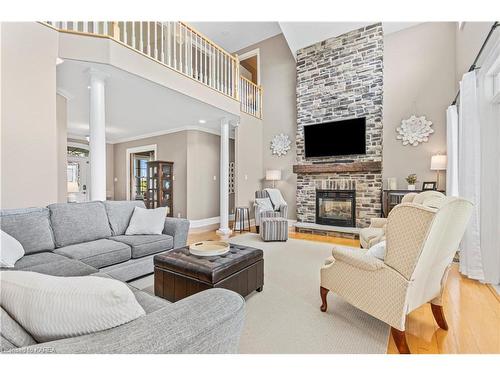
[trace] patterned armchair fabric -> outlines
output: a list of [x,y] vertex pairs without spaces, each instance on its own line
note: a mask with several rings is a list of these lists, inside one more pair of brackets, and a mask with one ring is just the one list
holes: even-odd
[[[259,207],[256,205],[254,205],[255,211],[255,224],[257,227],[260,226],[261,219],[263,214],[267,212],[272,212],[277,214],[279,216],[272,216],[273,217],[278,217],[287,218],[288,207],[285,203],[285,205],[281,205],[279,208],[274,211],[261,211]],[[269,198],[269,197],[268,193],[264,190],[260,190],[262,191],[256,191],[255,194],[255,198]],[[266,216],[266,217],[270,217],[270,216]]]
[[386,254],[383,261],[375,258],[362,249],[336,246],[333,250],[332,255],[321,269],[321,287],[334,292],[356,307],[381,320],[398,330],[404,331],[406,315],[427,302],[441,306],[441,297],[449,267],[457,250],[471,213],[472,203],[463,199],[452,197],[433,197],[425,200],[425,205],[412,202],[399,204],[390,212],[386,226]]

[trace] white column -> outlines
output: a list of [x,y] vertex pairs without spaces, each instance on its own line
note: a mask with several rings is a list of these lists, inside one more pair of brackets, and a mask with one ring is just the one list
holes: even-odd
[[90,83],[90,97],[89,101],[90,105],[89,124],[90,129],[89,138],[90,177],[90,200],[106,200],[106,149],[105,126],[105,84],[106,74],[97,70],[89,69]]
[[229,227],[229,161],[229,137],[230,125],[227,119],[221,119],[220,154],[220,227],[217,233],[224,238],[229,236],[232,232]]

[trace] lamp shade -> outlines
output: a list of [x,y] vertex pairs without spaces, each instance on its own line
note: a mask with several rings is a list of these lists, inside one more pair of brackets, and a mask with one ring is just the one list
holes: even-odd
[[433,170],[446,170],[447,162],[447,156],[445,155],[433,155],[431,159],[431,165],[430,169]]
[[77,182],[68,182],[67,187],[68,193],[78,193],[79,191],[79,187]]
[[266,170],[266,180],[271,181],[277,181],[281,180],[281,170]]

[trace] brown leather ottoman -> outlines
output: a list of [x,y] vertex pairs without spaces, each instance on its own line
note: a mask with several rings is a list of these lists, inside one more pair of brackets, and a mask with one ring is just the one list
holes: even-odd
[[209,257],[201,257],[190,254],[188,247],[179,248],[154,256],[154,281],[155,295],[174,302],[209,288],[225,288],[236,292],[244,297],[255,290],[262,291],[264,282],[264,263],[262,250],[244,246],[231,244],[229,252],[221,256]]

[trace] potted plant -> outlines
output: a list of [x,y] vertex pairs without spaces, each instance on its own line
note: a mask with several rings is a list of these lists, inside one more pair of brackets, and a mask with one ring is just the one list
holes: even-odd
[[406,177],[406,182],[407,180],[408,185],[407,189],[410,190],[415,190],[415,185],[417,181],[417,177],[416,174],[411,174]]

